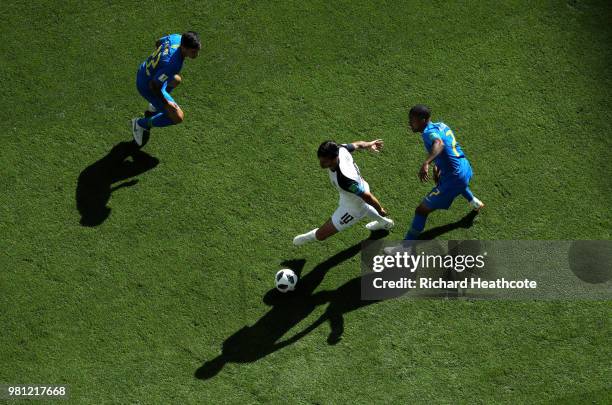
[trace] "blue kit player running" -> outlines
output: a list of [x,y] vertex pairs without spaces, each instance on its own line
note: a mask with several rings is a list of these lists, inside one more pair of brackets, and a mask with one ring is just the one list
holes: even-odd
[[433,172],[436,185],[416,209],[412,224],[404,239],[409,240],[416,240],[424,229],[428,214],[438,209],[448,209],[457,196],[462,195],[474,210],[478,211],[485,205],[473,195],[469,187],[469,183],[473,175],[471,166],[457,141],[453,132],[447,125],[441,122],[435,123],[431,122],[431,112],[425,105],[416,105],[409,111],[409,124],[412,131],[421,133],[425,148],[429,154],[419,170],[419,178],[424,182],[429,180],[429,166],[433,161],[435,165]]
[[149,109],[144,118],[132,118],[133,139],[139,147],[143,145],[143,137],[148,138],[148,132],[153,127],[162,127],[182,123],[184,116],[183,112],[170,94],[183,80],[179,74],[185,58],[196,58],[201,48],[200,40],[197,33],[190,31],[183,34],[173,34],[163,37],[156,41],[156,50],[140,65],[137,75],[137,88],[142,97],[149,101]]

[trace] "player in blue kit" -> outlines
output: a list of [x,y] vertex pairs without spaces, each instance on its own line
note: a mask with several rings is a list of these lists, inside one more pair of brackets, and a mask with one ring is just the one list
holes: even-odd
[[436,163],[433,169],[434,179],[436,185],[416,209],[412,224],[404,239],[409,240],[417,239],[424,228],[428,215],[436,209],[448,209],[457,196],[462,195],[469,203],[473,210],[479,210],[485,205],[471,193],[469,186],[473,173],[469,162],[457,141],[453,132],[447,125],[441,122],[432,123],[430,109],[423,105],[416,105],[409,111],[409,124],[412,131],[421,133],[425,148],[429,154],[421,167],[419,173],[420,180],[424,182],[429,181],[429,167],[431,163]]
[[132,118],[133,139],[139,147],[143,145],[143,137],[148,137],[148,133],[152,127],[163,127],[182,123],[185,114],[172,97],[170,93],[181,83],[182,79],[179,74],[185,58],[196,58],[201,48],[200,38],[197,33],[190,31],[183,34],[173,34],[163,37],[156,41],[156,49],[139,67],[136,83],[139,94],[149,102],[149,109],[143,118]]

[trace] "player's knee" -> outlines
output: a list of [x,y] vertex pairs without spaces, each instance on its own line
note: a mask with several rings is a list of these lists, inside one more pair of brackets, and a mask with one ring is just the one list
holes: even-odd
[[423,204],[420,204],[415,210],[415,214],[425,216],[427,216],[432,210]]
[[183,122],[184,120],[184,112],[180,109],[179,108],[176,112],[176,113],[172,118],[172,119],[175,124],[179,124]]
[[175,74],[172,81],[170,82],[170,86],[175,87],[176,87],[182,83],[182,78],[179,74]]

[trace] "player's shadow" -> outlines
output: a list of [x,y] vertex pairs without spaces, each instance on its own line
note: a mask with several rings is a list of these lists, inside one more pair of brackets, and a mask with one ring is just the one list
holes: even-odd
[[[298,282],[298,288],[293,292],[284,294],[272,289],[265,294],[264,302],[272,308],[252,326],[246,326],[237,331],[223,342],[221,355],[204,363],[195,373],[195,378],[208,379],[216,376],[227,363],[244,363],[257,361],[271,353],[294,343],[328,320],[331,330],[327,340],[329,344],[336,344],[340,339],[344,329],[343,314],[376,302],[361,300],[361,277],[355,277],[335,290],[314,293],[330,269],[360,253],[362,244],[360,242],[338,253],[317,265]],[[313,312],[318,306],[329,304],[324,314],[306,328],[287,339],[281,340],[284,335]],[[297,274],[301,273],[305,263],[305,259],[282,261],[284,267],[292,268]],[[388,235],[387,231],[376,231],[365,241],[379,239]]]
[[113,147],[108,154],[83,170],[78,177],[76,191],[76,205],[81,216],[80,224],[84,226],[97,226],[103,223],[108,217],[111,211],[107,204],[112,193],[121,188],[135,185],[139,181],[135,179],[115,185],[117,183],[132,178],[156,167],[160,163],[158,159],[142,151],[132,142],[121,142]]
[[432,240],[444,234],[459,228],[470,228],[473,226],[474,220],[478,213],[477,211],[472,210],[466,215],[462,218],[455,222],[444,225],[430,229],[426,231],[422,232],[419,238],[421,240]]

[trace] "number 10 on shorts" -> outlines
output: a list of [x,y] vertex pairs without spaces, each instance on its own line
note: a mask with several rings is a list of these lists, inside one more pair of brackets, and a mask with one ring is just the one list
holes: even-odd
[[339,222],[344,225],[349,223],[350,221],[354,219],[354,217],[348,213],[346,213],[342,215]]

